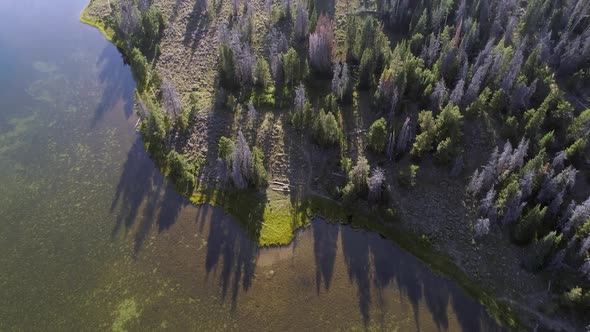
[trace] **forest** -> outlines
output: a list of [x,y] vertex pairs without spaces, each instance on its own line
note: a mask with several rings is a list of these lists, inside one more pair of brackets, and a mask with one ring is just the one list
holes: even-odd
[[[590,132],[590,1],[582,0],[378,0],[352,1],[292,0],[219,0],[197,1],[188,23],[191,29],[177,42],[173,37],[174,9],[164,0],[112,0],[103,23],[130,64],[137,84],[136,109],[140,119],[139,130],[154,161],[186,197],[209,188],[229,192],[265,193],[280,190],[301,196],[318,195],[355,209],[394,213],[401,208],[398,197],[418,194],[425,179],[445,178],[461,187],[459,200],[467,207],[470,219],[462,221],[466,230],[458,235],[493,249],[490,239],[507,239],[499,244],[518,250],[520,265],[502,269],[521,269],[549,283],[551,307],[541,310],[551,316],[562,312],[586,324],[590,301]],[[182,72],[170,49],[206,39],[211,40],[201,74],[180,78]]]

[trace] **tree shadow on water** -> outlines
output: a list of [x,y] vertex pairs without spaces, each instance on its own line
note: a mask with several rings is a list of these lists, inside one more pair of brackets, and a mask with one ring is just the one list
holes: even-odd
[[367,236],[359,236],[361,233],[349,227],[341,227],[342,250],[347,267],[349,280],[357,285],[357,292],[359,303],[359,308],[362,315],[365,326],[367,326],[369,321],[369,307],[371,302],[370,283],[369,245],[369,240]]
[[[133,226],[138,217],[140,207],[143,201],[147,198],[152,203],[157,199],[157,193],[153,187],[159,188],[163,182],[163,178],[156,169],[153,163],[145,149],[141,139],[138,134],[128,154],[111,206],[111,212],[116,212],[116,222],[111,235],[115,236],[122,230],[126,231]],[[144,217],[153,217],[155,211],[151,210]],[[156,207],[153,203],[147,207]]]
[[466,331],[497,331],[502,330],[481,304],[469,296],[455,283],[431,271],[427,266],[412,255],[402,250],[390,241],[373,232],[362,231],[346,225],[330,224],[318,219],[312,222],[314,237],[314,248],[316,260],[316,276],[324,277],[324,283],[328,285],[332,274],[334,255],[336,244],[332,238],[340,232],[343,254],[350,282],[356,287],[360,313],[366,328],[371,321],[370,308],[375,306],[382,310],[381,321],[381,328],[385,328],[385,314],[384,300],[393,285],[398,289],[401,297],[400,304],[404,307],[404,299],[408,299],[413,310],[415,329],[420,331],[424,315],[420,317],[419,308],[426,308],[438,330],[446,330],[450,329],[448,312],[454,312],[460,329]]
[[138,134],[129,152],[110,208],[111,212],[116,214],[116,221],[112,231],[112,237],[117,236],[122,230],[126,234],[132,229],[134,233],[134,258],[138,255],[143,245],[145,239],[151,230],[155,222],[158,226],[158,231],[165,231],[175,222],[181,209],[188,201],[177,193],[172,185],[168,183],[150,158]]
[[[257,199],[242,193],[220,193],[216,201],[226,207],[229,214],[218,208],[204,207],[213,210],[210,214],[210,229],[207,241],[207,250],[205,266],[208,275],[212,273],[217,274],[219,269],[220,282],[222,299],[226,300],[229,290],[231,294],[232,309],[235,309],[240,288],[246,291],[250,288],[254,274],[256,258],[258,251],[258,238],[266,200],[264,195]],[[227,204],[227,199],[234,200],[232,204]]]
[[314,244],[314,252],[316,268],[316,292],[319,294],[321,283],[323,279],[325,289],[329,290],[334,268],[334,263],[336,255],[338,237],[339,233],[339,227],[327,223],[322,221],[313,221],[312,224]]
[[114,108],[119,101],[122,101],[125,115],[128,119],[133,113],[135,83],[128,65],[123,65],[124,61],[123,57],[116,47],[108,44],[101,53],[97,61],[97,65],[100,69],[98,79],[103,90],[101,94],[101,99],[94,113],[91,123],[91,128],[95,128],[105,115],[107,113]]

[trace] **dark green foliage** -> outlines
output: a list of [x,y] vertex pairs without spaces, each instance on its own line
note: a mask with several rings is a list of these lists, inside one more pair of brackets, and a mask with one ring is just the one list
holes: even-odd
[[189,195],[191,194],[195,187],[196,182],[194,174],[195,168],[183,155],[178,153],[174,150],[173,150],[168,153],[166,158],[167,170],[167,174],[174,183],[176,187],[181,193]]
[[544,237],[540,239],[528,248],[527,256],[523,263],[525,268],[530,271],[538,271],[542,269],[546,264],[548,259],[552,253],[556,251],[562,239],[562,235],[558,236],[556,232],[554,231],[548,234]]
[[538,173],[546,162],[547,162],[547,155],[546,151],[543,147],[537,154],[535,157],[528,160],[519,173],[520,175],[524,175],[528,172]]
[[508,116],[505,121],[502,129],[502,133],[505,138],[514,139],[517,137],[519,124],[517,118],[514,116]]
[[375,63],[374,54],[372,49],[365,49],[363,52],[360,64],[359,73],[359,89],[368,89],[371,87],[373,79],[373,74],[375,67]]
[[576,232],[577,236],[582,239],[587,237],[590,236],[590,219],[588,219],[585,223],[578,228]]
[[257,59],[255,72],[254,74],[255,84],[259,87],[265,89],[273,84],[269,65],[267,61],[262,57],[258,57]]
[[348,173],[348,182],[342,190],[342,197],[345,202],[349,202],[357,197],[366,195],[368,187],[368,179],[370,171],[370,167],[367,160],[364,156],[359,156],[356,163],[351,169]]
[[334,115],[332,112],[325,112],[323,109],[319,111],[314,120],[313,127],[313,136],[316,141],[321,145],[326,147],[331,146],[337,145],[339,143],[342,136],[342,132]]
[[497,202],[497,207],[498,211],[503,211],[507,201],[514,195],[516,195],[519,191],[519,185],[517,177],[513,176],[506,181],[507,185],[503,189],[499,191]]
[[572,122],[568,129],[568,138],[572,141],[579,138],[586,137],[590,134],[590,109],[587,109],[578,115]]
[[513,238],[516,243],[521,244],[527,244],[536,237],[537,232],[542,222],[547,210],[547,207],[540,208],[542,207],[540,205],[536,205],[525,213],[524,216],[519,219],[514,228],[513,233]]
[[411,155],[418,158],[422,156],[423,154],[432,150],[436,137],[437,132],[436,123],[434,119],[433,115],[431,111],[420,111],[418,120],[420,132],[416,138],[413,147],[411,151]]
[[143,13],[141,19],[141,32],[138,37],[139,39],[138,44],[140,45],[142,52],[151,58],[155,57],[158,52],[158,46],[162,36],[166,22],[164,17],[160,11],[155,6],[151,6],[148,10]]
[[539,148],[546,148],[550,147],[553,143],[555,139],[555,131],[551,131],[547,133],[539,140],[538,145]]
[[390,56],[391,52],[388,38],[385,35],[376,19],[370,15],[363,18],[353,16],[348,23],[347,30],[347,62],[354,64],[360,64],[359,75],[359,88],[364,89],[370,88],[375,74],[379,74],[384,68]]
[[235,88],[236,80],[235,74],[236,70],[236,60],[233,52],[231,48],[226,44],[224,43],[220,45],[219,53],[220,51],[218,73],[219,71],[219,81],[221,85],[227,89],[231,90]]
[[143,98],[137,94],[137,96],[139,107],[143,117],[140,128],[146,147],[153,159],[160,163],[166,155],[166,148],[165,144],[170,127],[170,118],[156,105],[148,98]]
[[448,104],[442,111],[438,116],[437,119],[438,135],[439,141],[447,137],[457,140],[462,136],[462,131],[463,117],[460,112],[459,107],[451,104]]
[[449,165],[453,160],[457,153],[457,149],[454,143],[450,137],[447,137],[438,144],[435,152],[434,156],[438,162],[445,165]]
[[580,155],[585,148],[587,143],[587,139],[580,138],[573,142],[570,146],[569,145],[565,151],[566,153],[566,160],[570,160]]
[[231,155],[233,152],[234,147],[234,143],[231,139],[224,136],[222,136],[219,141],[218,146],[218,157],[223,160],[226,161],[230,159]]
[[283,59],[284,79],[285,83],[288,87],[292,87],[298,84],[300,80],[304,77],[305,73],[305,69],[306,65],[301,61],[299,56],[296,50],[291,48],[283,55]]
[[568,291],[564,292],[562,296],[562,301],[565,306],[583,311],[590,309],[590,291],[588,290],[584,291],[581,287],[573,287]]
[[370,127],[367,137],[368,141],[368,146],[374,151],[380,153],[384,152],[387,141],[388,136],[387,127],[387,123],[384,118],[380,118],[373,123]]
[[416,178],[419,170],[419,166],[411,164],[407,167],[405,167],[399,170],[397,178],[398,183],[402,186],[406,188],[412,187],[416,185]]
[[467,116],[471,117],[475,117],[479,115],[484,112],[486,112],[488,108],[491,91],[487,86],[472,103],[466,108],[465,112]]
[[252,160],[252,185],[256,188],[261,188],[267,185],[268,179],[267,172],[264,166],[264,155],[261,149],[260,150],[257,146],[253,147],[251,156]]
[[546,114],[544,109],[538,108],[540,109],[530,109],[526,111],[524,115],[525,123],[525,131],[528,137],[534,138],[538,137],[541,133],[541,127],[545,119]]
[[421,157],[424,153],[436,150],[435,156],[438,161],[444,164],[449,164],[454,158],[459,151],[457,144],[461,141],[462,133],[462,121],[463,117],[460,112],[458,106],[448,104],[440,113],[434,121],[432,112],[428,111],[422,111],[419,115],[419,120],[420,134],[417,136],[411,151],[411,156],[417,158]]
[[142,92],[146,89],[150,81],[150,66],[146,58],[138,48],[134,48],[131,53],[130,59],[131,69],[139,91]]

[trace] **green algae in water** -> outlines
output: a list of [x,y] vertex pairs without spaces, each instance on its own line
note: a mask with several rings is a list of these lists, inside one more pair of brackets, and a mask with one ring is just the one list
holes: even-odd
[[37,120],[37,112],[25,117],[15,118],[9,120],[9,124],[12,129],[5,133],[0,135],[0,155],[8,151],[13,150],[17,148],[23,143],[22,138],[29,132],[35,124],[35,120]]
[[38,71],[42,73],[51,73],[56,71],[58,66],[53,63],[46,62],[40,61],[35,61],[33,64],[33,68]]
[[131,298],[125,300],[120,304],[115,312],[116,318],[111,327],[112,331],[117,332],[123,332],[128,330],[125,327],[128,323],[134,320],[138,320],[140,316],[140,312],[138,309],[135,299]]
[[45,79],[41,79],[31,83],[27,89],[27,93],[33,98],[41,102],[49,104],[55,106],[57,101],[59,97],[64,95],[63,90],[69,85],[64,75],[59,74],[55,74],[50,77]]

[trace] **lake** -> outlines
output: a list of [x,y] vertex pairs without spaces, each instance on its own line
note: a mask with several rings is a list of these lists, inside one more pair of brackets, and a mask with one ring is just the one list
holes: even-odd
[[177,194],[154,166],[134,128],[137,120],[133,110],[133,79],[119,52],[95,29],[78,22],[78,16],[88,0],[4,0],[0,2],[0,253],[0,330],[50,331],[241,330],[315,330],[494,331],[499,329],[480,304],[465,294],[455,283],[430,271],[424,264],[379,235],[315,219],[288,247],[258,248],[226,213],[210,206],[195,207]]

